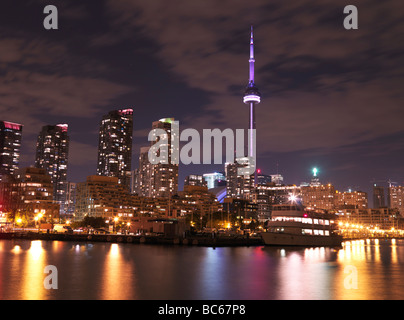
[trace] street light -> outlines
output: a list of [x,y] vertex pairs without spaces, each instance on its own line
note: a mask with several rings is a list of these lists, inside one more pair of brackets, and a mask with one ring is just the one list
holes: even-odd
[[116,234],[116,222],[118,221],[118,217],[115,217],[114,220],[114,231]]

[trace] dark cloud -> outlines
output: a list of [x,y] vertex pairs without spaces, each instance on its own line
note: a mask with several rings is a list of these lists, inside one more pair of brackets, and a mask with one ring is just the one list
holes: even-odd
[[[36,23],[44,17],[39,9],[45,2],[31,1],[26,8],[39,8],[37,18],[13,20],[3,16],[5,23],[0,30],[0,70],[4,76],[0,79],[1,112],[10,114],[11,120],[25,122],[24,132],[32,134],[46,121],[55,121],[59,116],[72,122],[81,137],[86,134],[92,138],[81,140],[73,133],[73,163],[82,164],[95,155],[97,123],[103,112],[121,105],[133,105],[135,112],[135,150],[147,142],[146,134],[153,120],[169,116],[180,119],[182,128],[245,128],[247,124],[247,109],[242,103],[242,94],[248,78],[248,47],[249,25],[254,23],[256,50],[256,82],[263,96],[262,103],[257,107],[258,151],[264,169],[272,174],[277,164],[296,183],[303,168],[316,161],[330,172],[354,171],[361,161],[365,162],[368,174],[382,165],[381,154],[391,157],[400,152],[400,137],[404,136],[402,119],[404,115],[402,86],[404,70],[402,35],[404,31],[404,5],[398,1],[357,0],[349,2],[359,9],[359,30],[348,31],[343,28],[343,3],[334,0],[276,1],[256,0],[152,1],[106,0],[79,2],[65,1],[59,5],[61,28],[60,33],[47,33]],[[81,129],[82,116],[92,120],[91,130]],[[385,175],[399,175],[397,170],[384,170]],[[364,175],[355,177],[363,182],[369,180]],[[397,169],[401,158],[395,156]],[[390,143],[385,137],[395,137]],[[82,152],[86,161],[79,159]]]

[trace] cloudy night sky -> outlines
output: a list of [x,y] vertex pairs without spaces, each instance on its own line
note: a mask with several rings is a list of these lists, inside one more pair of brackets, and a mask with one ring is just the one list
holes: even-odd
[[[248,128],[248,108],[241,100],[248,81],[249,37],[250,24],[254,25],[256,83],[262,95],[262,102],[256,107],[258,167],[267,174],[281,173],[288,185],[310,180],[312,167],[319,167],[320,182],[331,182],[341,191],[349,187],[369,192],[373,180],[404,183],[404,4],[400,1],[344,1],[220,0],[125,0],[71,1],[7,0],[0,3],[0,119],[24,124],[20,167],[34,165],[36,137],[44,124],[69,123],[70,147],[68,179],[77,183],[96,172],[99,121],[103,115],[114,109],[134,108],[133,169],[138,168],[139,147],[149,144],[147,137],[152,122],[165,117],[173,117],[180,121],[180,129]],[[180,170],[180,190],[185,175],[225,170],[223,165],[181,165]],[[345,30],[343,9],[346,4],[356,5],[359,13],[359,30]],[[59,17],[59,30],[47,30],[43,27],[44,7],[49,4],[56,5]]]

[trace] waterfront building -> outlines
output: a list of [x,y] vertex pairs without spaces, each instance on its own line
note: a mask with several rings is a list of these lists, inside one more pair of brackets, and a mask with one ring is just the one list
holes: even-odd
[[3,212],[8,212],[12,220],[18,217],[24,218],[27,223],[33,222],[35,216],[41,214],[41,222],[58,222],[59,216],[60,204],[54,201],[53,192],[54,188],[51,180],[51,176],[46,173],[46,170],[41,168],[28,167],[16,170],[13,176],[9,175],[2,181],[0,189],[0,197],[3,202]]
[[133,120],[133,109],[123,109],[111,111],[103,117],[100,124],[99,135],[97,173],[98,175],[118,178],[118,182],[127,188],[130,189],[131,172],[132,150]]
[[75,211],[75,220],[82,220],[85,216],[94,217],[101,217],[107,220],[111,220],[115,218],[129,221],[134,215],[135,199],[126,186],[119,182],[119,178],[96,175],[87,176],[86,182],[77,183]]
[[0,121],[0,182],[3,176],[8,175],[12,175],[19,167],[20,151],[21,145],[22,133],[23,125],[7,121]]
[[338,216],[338,221],[343,225],[348,224],[351,228],[355,228],[359,231],[365,231],[369,228],[377,228],[383,230],[402,229],[404,226],[404,219],[397,208],[389,208],[383,207],[385,208],[371,209],[373,208],[361,209],[360,208],[354,209],[346,209],[338,210],[337,214]]
[[66,199],[67,177],[69,147],[68,124],[58,124],[56,125],[47,125],[42,127],[42,129],[37,138],[36,150],[35,167],[45,169],[46,173],[50,175],[53,186],[53,194],[54,200],[60,204],[61,214],[66,213],[64,208]]

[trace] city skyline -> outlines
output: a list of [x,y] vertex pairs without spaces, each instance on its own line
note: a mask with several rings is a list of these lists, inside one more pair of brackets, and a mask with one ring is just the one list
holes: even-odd
[[[256,75],[264,100],[257,108],[257,151],[258,167],[266,174],[282,173],[285,183],[297,184],[310,180],[312,167],[318,167],[320,182],[330,182],[342,189],[349,187],[369,192],[374,182],[391,180],[403,184],[403,148],[404,132],[401,122],[403,94],[399,91],[403,73],[401,59],[402,45],[394,40],[403,29],[399,22],[401,4],[369,2],[359,6],[359,30],[346,31],[343,27],[343,6],[335,1],[316,2],[306,1],[295,4],[253,2],[248,4],[224,2],[196,2],[172,7],[158,1],[151,4],[120,1],[87,2],[80,5],[58,4],[60,26],[58,30],[44,30],[42,23],[44,2],[34,1],[19,7],[12,4],[2,4],[2,47],[6,49],[0,57],[0,64],[5,74],[1,107],[3,120],[24,124],[19,168],[34,164],[36,136],[42,126],[53,123],[68,123],[70,138],[68,181],[81,182],[97,171],[98,124],[103,114],[115,109],[133,108],[134,126],[132,168],[136,170],[140,147],[148,144],[147,135],[151,123],[159,118],[173,117],[179,120],[184,128],[247,128],[247,110],[240,100],[248,74],[248,55],[249,25],[254,24]],[[179,180],[181,184],[185,176],[224,170],[224,165],[179,165]],[[380,19],[378,12],[385,10],[390,18]],[[9,18],[16,16],[32,18],[16,20]]]

